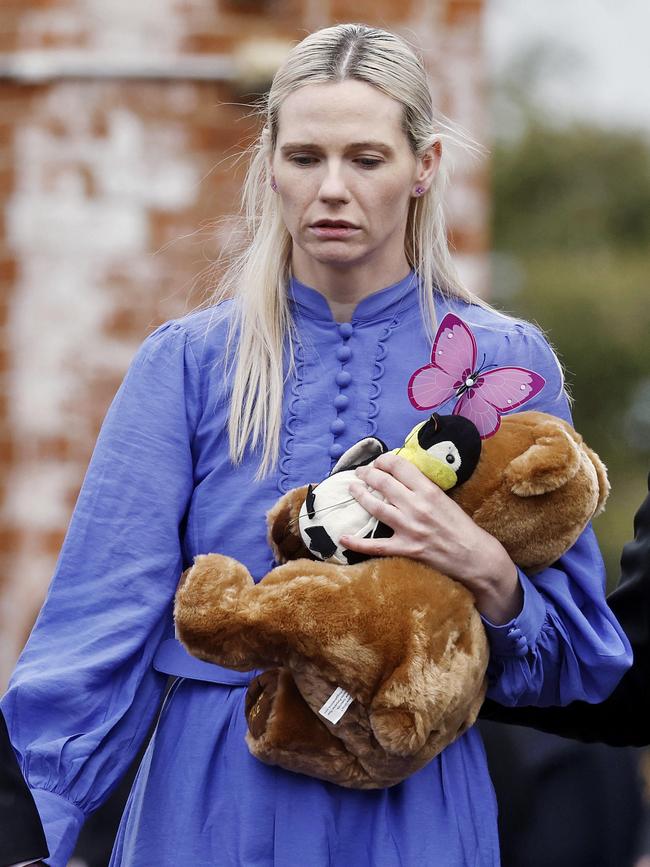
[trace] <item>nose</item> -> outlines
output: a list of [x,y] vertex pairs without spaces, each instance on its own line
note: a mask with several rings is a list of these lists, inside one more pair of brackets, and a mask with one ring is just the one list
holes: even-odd
[[331,162],[326,164],[325,173],[322,179],[319,191],[319,198],[323,201],[349,201],[350,195],[345,182],[340,162]]

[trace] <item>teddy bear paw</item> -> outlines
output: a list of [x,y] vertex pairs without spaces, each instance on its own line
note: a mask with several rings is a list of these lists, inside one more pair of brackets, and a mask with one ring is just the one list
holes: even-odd
[[423,746],[432,732],[426,729],[421,715],[412,712],[402,707],[374,709],[370,714],[370,722],[374,735],[381,746],[391,755],[406,757],[415,755]]
[[177,636],[190,653],[204,660],[232,667],[251,668],[247,635],[250,630],[243,598],[254,585],[253,579],[245,566],[232,558],[218,554],[198,555],[192,567],[183,575],[175,600],[174,615]]

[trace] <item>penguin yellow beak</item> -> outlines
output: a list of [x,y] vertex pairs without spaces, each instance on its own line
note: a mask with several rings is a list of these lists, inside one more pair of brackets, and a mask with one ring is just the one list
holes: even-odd
[[407,443],[404,448],[392,450],[392,453],[397,454],[414,464],[424,475],[439,486],[442,490],[446,491],[454,487],[457,483],[457,476],[455,471],[446,464],[430,455],[418,445],[414,447]]

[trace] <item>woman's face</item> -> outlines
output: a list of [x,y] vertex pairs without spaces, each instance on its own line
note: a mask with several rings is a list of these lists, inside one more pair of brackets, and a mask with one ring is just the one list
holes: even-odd
[[[293,268],[300,280],[323,273],[322,268],[346,269],[370,262],[374,273],[391,273],[405,265],[404,240],[409,204],[417,186],[428,189],[439,163],[439,146],[421,158],[415,158],[401,125],[403,108],[401,104],[364,82],[346,80],[341,82],[304,86],[287,97],[280,106],[278,137],[271,164],[284,221],[293,240]],[[341,220],[348,224],[337,226]]]

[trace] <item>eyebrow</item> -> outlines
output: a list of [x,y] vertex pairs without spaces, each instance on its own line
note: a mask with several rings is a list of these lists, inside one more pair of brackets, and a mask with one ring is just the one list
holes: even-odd
[[[376,150],[387,156],[393,156],[393,149],[388,145],[379,141],[365,140],[367,141],[353,142],[347,145],[345,149],[346,152],[356,150],[367,149]],[[280,149],[282,154],[297,150],[308,150],[321,151],[322,149],[318,144],[307,142],[294,142],[283,145]]]

